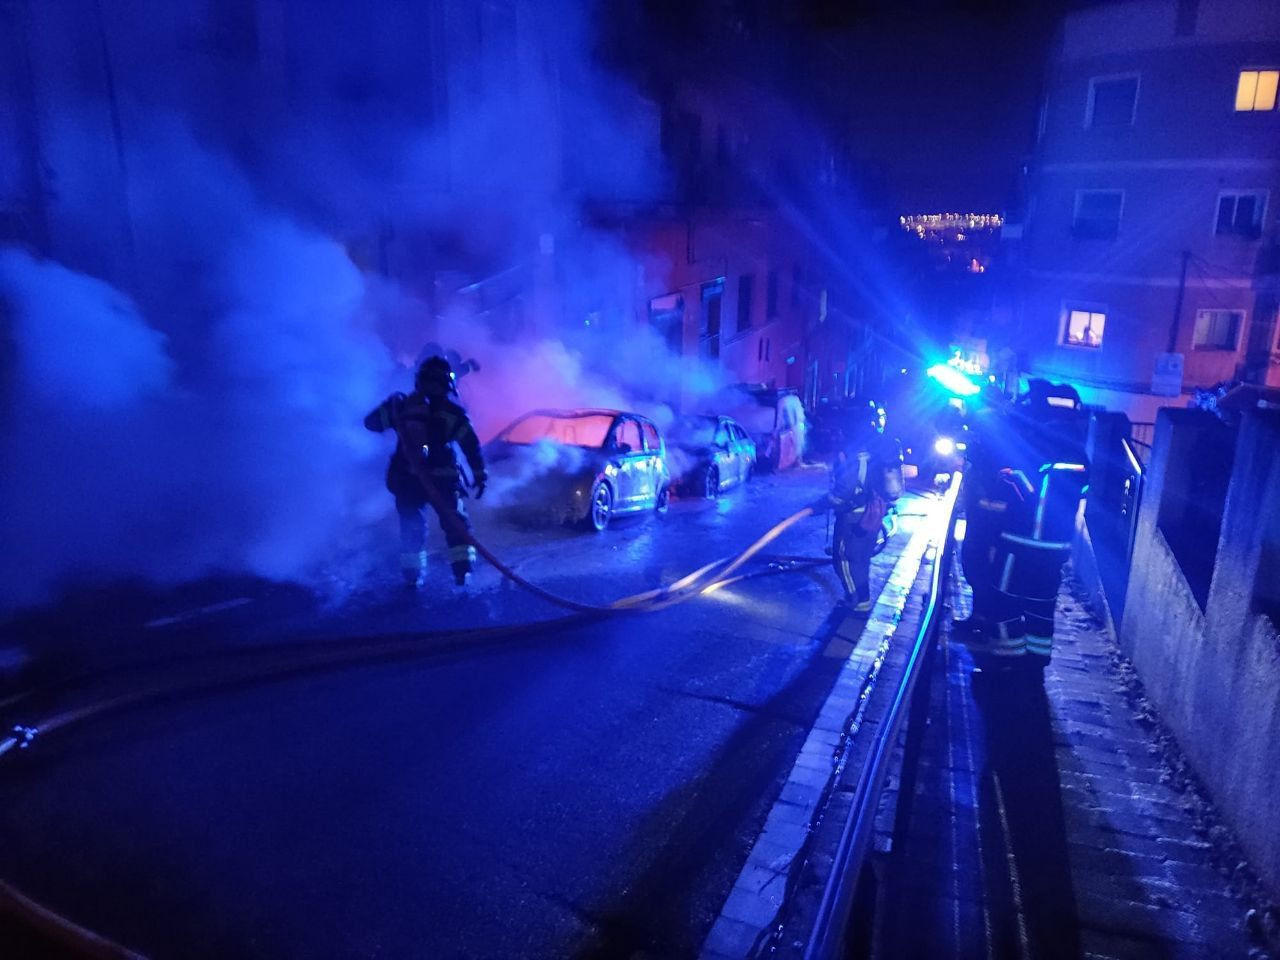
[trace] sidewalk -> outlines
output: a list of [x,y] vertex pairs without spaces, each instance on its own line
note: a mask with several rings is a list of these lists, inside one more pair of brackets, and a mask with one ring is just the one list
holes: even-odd
[[[1239,862],[1222,829],[1206,829],[1201,800],[1172,786],[1180,760],[1156,734],[1158,727],[1136,702],[1127,669],[1105,632],[1065,587],[1060,595],[1053,662],[1044,676],[1082,956],[1102,958],[1244,958],[1269,956],[1246,934],[1249,907],[1217,865]],[[944,636],[932,693],[931,721],[924,740],[912,827],[887,875],[879,955],[886,958],[1027,956],[1028,913],[1018,901],[1023,891],[1036,889],[1035,877],[1018,876],[1035,865],[1013,863],[1007,855],[1010,818],[998,804],[990,811],[984,728],[971,685],[972,659],[963,647]],[[1060,905],[1069,910],[1069,892]],[[1056,818],[1045,816],[1046,830]]]

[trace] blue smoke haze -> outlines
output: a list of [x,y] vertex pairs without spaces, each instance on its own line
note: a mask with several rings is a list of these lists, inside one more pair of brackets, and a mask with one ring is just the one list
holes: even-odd
[[[682,366],[647,332],[632,339],[629,351],[561,329],[554,317],[590,309],[630,322],[639,283],[660,289],[664,264],[639,260],[615,239],[579,226],[583,198],[644,199],[663,187],[652,107],[590,60],[592,25],[577,2],[517,2],[511,18],[478,25],[499,39],[469,53],[448,47],[482,11],[462,0],[423,4],[262,1],[256,67],[205,47],[220,4],[103,0],[101,19],[82,15],[80,5],[35,4],[29,35],[37,96],[24,106],[17,90],[0,86],[8,112],[35,111],[51,238],[44,256],[23,247],[0,248],[0,328],[6,342],[0,506],[0,610],[35,603],[78,581],[136,577],[169,583],[223,570],[314,582],[356,532],[388,514],[381,478],[388,444],[360,428],[361,416],[391,390],[407,387],[406,365],[425,341],[441,341],[483,361],[465,396],[487,435],[531,406],[649,403],[676,396],[683,378],[711,386],[706,375]],[[515,297],[538,332],[514,344],[494,318],[461,297],[431,300],[431,268],[474,278],[514,263],[521,278],[534,275],[541,237],[554,236],[561,303],[545,310],[519,288]],[[114,99],[101,81],[100,48],[113,73]]]

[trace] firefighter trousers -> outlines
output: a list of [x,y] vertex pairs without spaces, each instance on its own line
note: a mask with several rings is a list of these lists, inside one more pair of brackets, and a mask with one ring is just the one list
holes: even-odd
[[426,528],[425,510],[429,505],[435,510],[446,541],[448,557],[456,581],[461,582],[473,567],[476,555],[475,549],[469,542],[470,522],[466,511],[464,490],[455,475],[433,479],[432,496],[428,497],[418,483],[400,484],[393,492],[400,525],[401,545],[401,568],[406,580],[418,578],[426,569],[426,553],[425,546]]
[[995,582],[990,584],[990,620],[985,626],[985,636],[981,644],[982,651],[996,661],[1027,657],[1034,664],[1047,665],[1052,652],[1055,610],[1064,565],[1069,556],[1070,544],[1038,540],[1002,533],[990,573]]
[[875,543],[875,533],[861,528],[860,523],[862,514],[851,511],[835,513],[832,556],[834,569],[847,596],[860,604],[870,599],[870,566]]

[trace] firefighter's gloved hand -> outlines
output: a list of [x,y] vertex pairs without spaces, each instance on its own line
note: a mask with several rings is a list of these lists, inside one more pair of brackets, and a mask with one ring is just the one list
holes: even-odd
[[487,483],[487,476],[481,475],[476,478],[473,489],[474,495],[476,500],[481,499],[485,491]]

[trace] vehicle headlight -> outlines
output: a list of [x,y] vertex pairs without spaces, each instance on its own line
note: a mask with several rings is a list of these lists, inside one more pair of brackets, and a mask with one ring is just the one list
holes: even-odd
[[934,449],[937,454],[944,457],[953,455],[956,451],[956,446],[955,442],[951,437],[941,436],[936,439],[934,445]]

